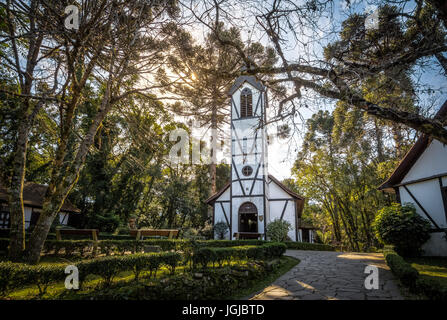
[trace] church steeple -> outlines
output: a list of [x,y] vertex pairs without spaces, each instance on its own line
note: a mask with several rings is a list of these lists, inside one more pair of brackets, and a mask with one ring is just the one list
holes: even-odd
[[239,76],[229,91],[231,98],[231,135],[232,139],[231,154],[232,158],[231,165],[231,191],[230,198],[231,216],[235,223],[231,223],[231,232],[230,237],[246,233],[259,234],[265,237],[265,225],[268,212],[268,186],[267,181],[268,177],[267,164],[267,138],[265,124],[266,117],[265,110],[266,87],[253,76]]

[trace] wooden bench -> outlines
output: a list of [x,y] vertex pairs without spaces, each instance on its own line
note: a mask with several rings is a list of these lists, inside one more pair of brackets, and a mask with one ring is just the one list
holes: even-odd
[[133,229],[135,230],[130,230],[130,234],[131,236],[137,238],[135,239],[140,241],[141,237],[148,236],[164,236],[169,238],[170,239],[177,236],[180,230],[176,229]]
[[92,237],[93,241],[97,242],[98,241],[99,231],[98,229],[56,229],[56,239],[58,240],[62,240],[62,235],[91,235]]
[[56,229],[56,239],[58,240],[62,240],[62,235],[91,235],[93,240],[93,251],[91,255],[96,256],[97,252],[98,244],[99,229]]
[[262,235],[261,233],[249,232],[237,232],[233,235],[237,240],[242,239],[259,239]]

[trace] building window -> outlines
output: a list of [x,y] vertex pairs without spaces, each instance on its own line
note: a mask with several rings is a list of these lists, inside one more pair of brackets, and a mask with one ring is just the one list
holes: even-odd
[[242,174],[245,176],[251,176],[251,175],[253,171],[252,167],[250,166],[244,166],[242,169]]
[[10,209],[6,206],[4,206],[0,205],[0,229],[6,229],[10,227],[9,210]]
[[252,93],[250,89],[248,88],[244,88],[241,93],[240,102],[241,118],[253,116],[253,112],[252,107],[253,103],[252,102]]

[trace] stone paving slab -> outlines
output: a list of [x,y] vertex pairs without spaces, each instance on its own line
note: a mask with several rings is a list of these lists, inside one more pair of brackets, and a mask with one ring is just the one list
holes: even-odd
[[[394,277],[385,262],[382,253],[357,253],[335,252],[315,251],[287,250],[286,255],[299,259],[301,262],[290,270],[261,292],[254,295],[249,299],[256,300],[379,300],[403,300],[401,294]],[[379,289],[366,289],[364,283],[367,275],[364,268],[369,265],[377,266],[379,271]]]

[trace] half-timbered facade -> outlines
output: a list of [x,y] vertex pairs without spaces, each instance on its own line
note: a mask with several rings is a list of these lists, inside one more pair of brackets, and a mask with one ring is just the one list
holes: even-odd
[[266,103],[267,99],[265,87],[252,76],[240,76],[230,90],[231,102],[231,181],[220,191],[208,199],[207,203],[213,207],[213,224],[224,222],[228,227],[227,239],[244,238],[266,238],[266,227],[272,220],[279,219],[287,221],[293,226],[288,237],[293,241],[303,241],[303,231],[308,242],[313,242],[313,229],[300,230],[300,219],[305,199],[293,192],[272,176],[268,174],[268,153],[266,124]]
[[[41,213],[44,196],[48,186],[30,182],[25,182],[23,190],[23,203],[24,207],[25,229],[28,229],[36,224]],[[8,202],[8,194],[6,188],[0,185],[0,229],[9,229],[10,225],[10,220]],[[67,198],[59,212],[59,223],[62,225],[68,225],[69,215],[73,213],[80,213],[80,210],[73,205]]]
[[[424,254],[430,256],[447,256],[447,146],[437,140],[422,135],[405,156],[387,181],[382,184],[379,189],[394,193],[398,202],[403,203],[412,203],[420,215],[430,221],[432,226],[431,237],[423,246]],[[441,120],[447,118],[447,100],[436,115],[435,118]]]

